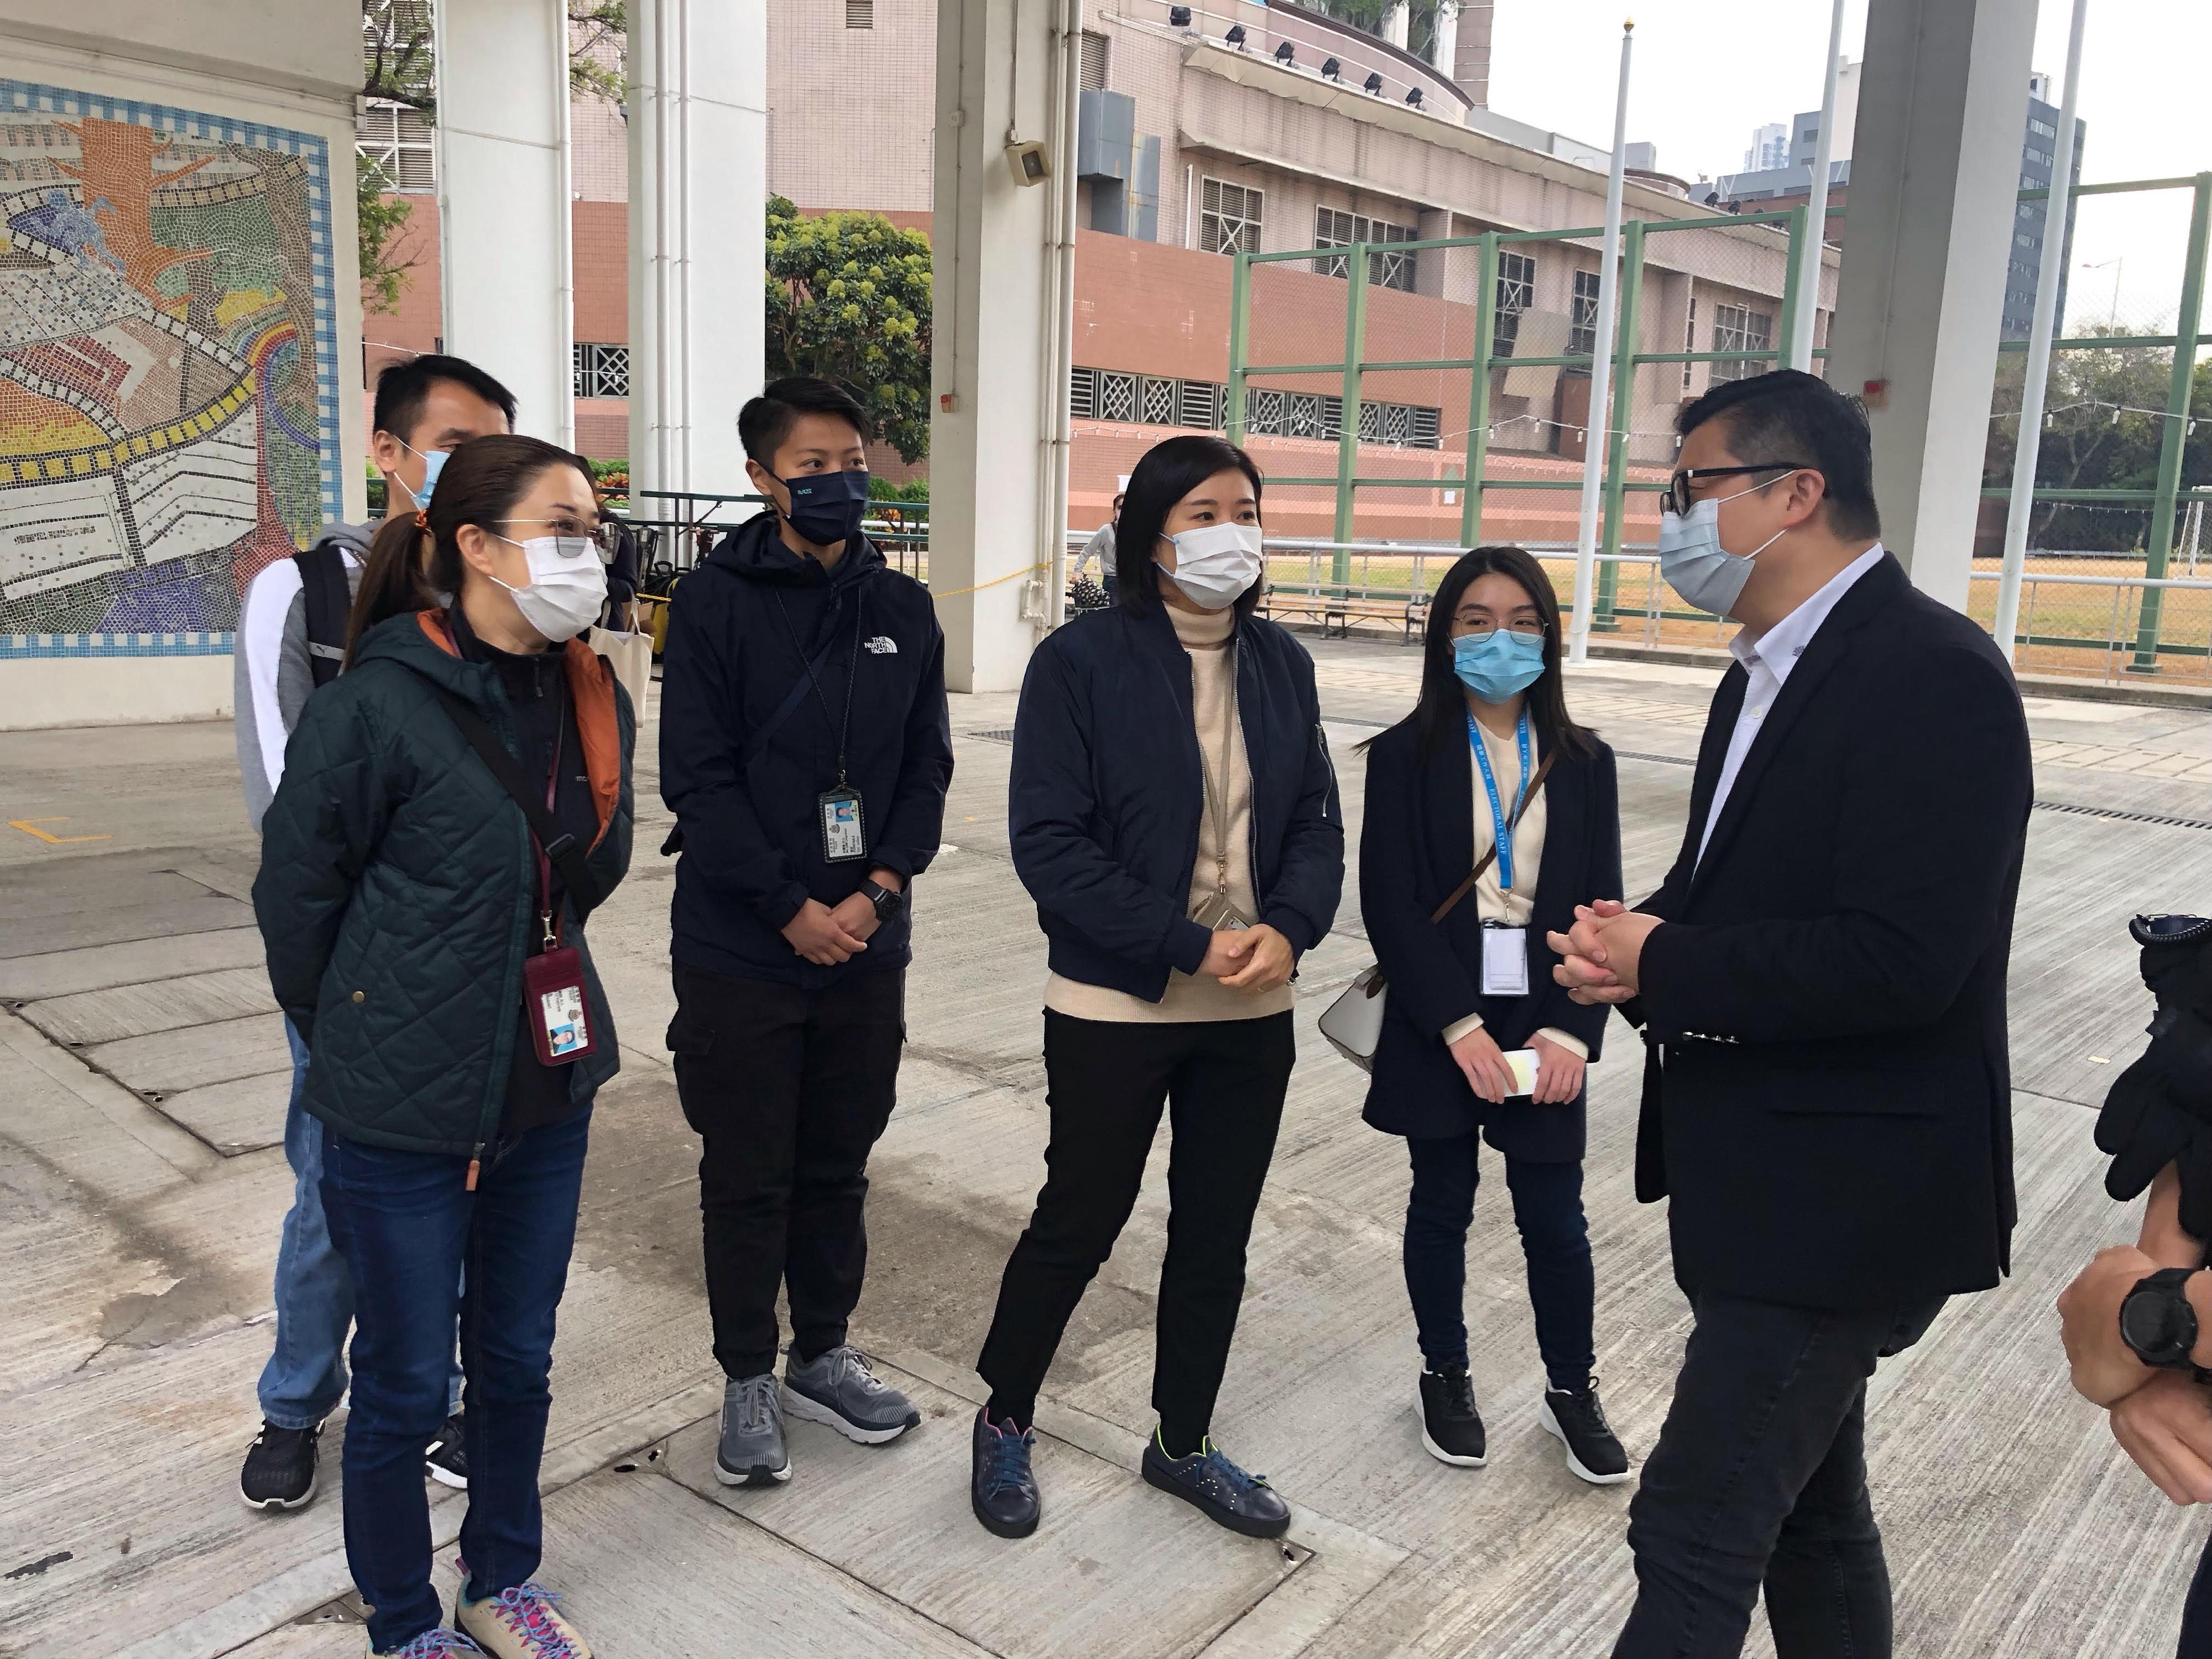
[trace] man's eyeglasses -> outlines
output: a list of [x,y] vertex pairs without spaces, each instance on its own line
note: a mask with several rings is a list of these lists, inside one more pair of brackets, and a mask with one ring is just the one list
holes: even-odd
[[[1486,619],[1455,618],[1466,630],[1455,637],[1485,642],[1499,631],[1498,625]],[[1515,637],[1531,640],[1542,640],[1547,633],[1546,625],[1540,620],[1522,617],[1504,624],[1505,631]]]
[[1666,507],[1677,514],[1686,515],[1692,507],[1691,485],[1693,481],[1705,478],[1769,472],[1783,472],[1818,470],[1800,463],[1772,463],[1747,465],[1707,467],[1677,471],[1672,475],[1665,497]]

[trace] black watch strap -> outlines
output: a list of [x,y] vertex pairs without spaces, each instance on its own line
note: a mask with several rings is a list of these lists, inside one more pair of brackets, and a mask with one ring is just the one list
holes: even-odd
[[[2120,1322],[2123,1341],[2146,1365],[2189,1373],[2198,1383],[2212,1383],[2212,1370],[2197,1365],[2190,1356],[2200,1333],[2195,1311],[2186,1299],[2186,1283],[2198,1269],[2172,1267],[2159,1269],[2140,1279],[2123,1300]],[[2162,1346],[2141,1337],[2141,1319],[2131,1319],[2130,1308],[2147,1302],[2162,1304],[2165,1310],[2162,1322],[2172,1334]]]
[[885,921],[896,913],[903,901],[903,891],[890,890],[872,878],[864,878],[860,887],[861,892],[868,897],[879,921]]

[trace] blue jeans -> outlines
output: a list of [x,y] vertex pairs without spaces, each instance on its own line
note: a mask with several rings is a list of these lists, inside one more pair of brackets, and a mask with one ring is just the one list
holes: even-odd
[[447,1412],[446,1374],[457,1311],[466,1379],[465,1443],[471,1485],[459,1540],[471,1599],[498,1593],[532,1577],[541,1559],[542,1524],[538,1480],[550,1402],[550,1357],[573,1243],[590,1119],[589,1112],[496,1144],[483,1166],[477,1192],[465,1190],[468,1159],[380,1148],[333,1134],[325,1143],[323,1198],[333,1239],[350,1266],[357,1289],[352,1401],[343,1455],[344,1530],[349,1570],[371,1612],[368,1629],[374,1650],[394,1650],[443,1621],[431,1579],[432,1543],[421,1457]]
[[[1594,1364],[1594,1269],[1581,1194],[1580,1163],[1534,1163],[1506,1156],[1505,1176],[1523,1249],[1538,1346],[1551,1388],[1573,1392],[1585,1388]],[[1404,1233],[1403,1267],[1425,1363],[1431,1370],[1468,1364],[1468,1335],[1463,1312],[1466,1245],[1479,1179],[1479,1134],[1407,1139],[1413,1176]]]
[[[274,1286],[275,1345],[257,1386],[262,1417],[278,1428],[296,1430],[314,1427],[335,1411],[348,1386],[343,1350],[354,1313],[352,1283],[345,1261],[331,1243],[320,1192],[325,1129],[301,1104],[308,1063],[308,1051],[288,1018],[284,1024],[295,1067],[283,1139],[287,1160],[296,1178],[293,1204],[283,1224]],[[460,1410],[462,1374],[457,1357],[450,1364],[449,1413]]]

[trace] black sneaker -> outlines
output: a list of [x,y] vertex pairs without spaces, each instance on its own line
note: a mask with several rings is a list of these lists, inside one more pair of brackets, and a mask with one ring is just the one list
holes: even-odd
[[1596,1379],[1593,1376],[1580,1393],[1547,1389],[1539,1418],[1543,1427],[1564,1443],[1567,1468],[1583,1481],[1602,1486],[1620,1484],[1631,1479],[1632,1471],[1626,1451],[1608,1425],[1598,1397]]
[[987,1409],[979,1408],[973,1430],[971,1453],[971,1506],[978,1520],[990,1533],[1010,1539],[1027,1537],[1036,1531],[1041,1516],[1041,1496],[1031,1469],[1034,1430],[1015,1433],[1010,1426],[1003,1429],[989,1422]]
[[264,1420],[246,1457],[240,1474],[241,1496],[247,1507],[264,1511],[297,1510],[310,1503],[316,1491],[319,1424],[306,1429],[282,1429]]
[[1142,1457],[1142,1475],[1147,1482],[1193,1504],[1218,1523],[1249,1537],[1278,1538],[1286,1532],[1291,1517],[1288,1506],[1261,1475],[1248,1474],[1221,1453],[1207,1437],[1195,1453],[1178,1459],[1166,1454],[1157,1429]]
[[449,1417],[424,1453],[427,1474],[433,1480],[447,1486],[465,1491],[469,1485],[463,1416],[458,1413]]
[[1486,1464],[1486,1434],[1475,1405],[1468,1368],[1460,1365],[1440,1371],[1423,1370],[1419,1380],[1419,1405],[1423,1426],[1422,1441],[1426,1451],[1441,1462],[1458,1467],[1480,1468]]

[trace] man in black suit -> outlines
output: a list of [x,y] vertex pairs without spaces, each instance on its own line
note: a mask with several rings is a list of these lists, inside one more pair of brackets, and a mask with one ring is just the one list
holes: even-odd
[[1917,592],[1880,542],[1865,416],[1814,376],[1783,371],[1721,386],[1686,407],[1662,544],[1662,570],[1690,603],[1742,622],[1703,738],[1683,848],[1661,889],[1638,912],[1606,903],[1579,908],[1555,973],[1579,1000],[1618,1003],[1645,1034],[1648,1059],[1636,1161],[1638,1199],[1668,1199],[1674,1270],[1696,1316],[1671,1409],[1630,1513],[1639,1595],[1614,1650],[1616,1659],[1699,1659],[1739,1653],[1762,1585],[1780,1659],[1881,1659],[1891,1652],[1890,1589],[1864,1474],[1864,1394],[1877,1360],[1918,1340],[1949,1295],[1992,1287],[2008,1267],[2013,1199],[2006,1019],[2006,963],[2032,793],[2028,733],[2008,662],[1972,621]]

